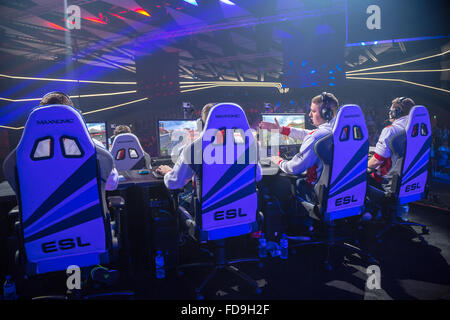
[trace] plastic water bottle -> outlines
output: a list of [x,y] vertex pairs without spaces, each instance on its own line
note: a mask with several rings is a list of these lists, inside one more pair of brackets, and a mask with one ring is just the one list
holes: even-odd
[[15,284],[10,275],[7,275],[3,287],[3,294],[4,300],[16,300],[17,298],[16,292],[16,288]]
[[157,279],[161,279],[165,278],[164,260],[164,256],[162,254],[160,250],[156,252],[158,253],[157,254],[155,258],[155,262],[156,276]]
[[407,205],[403,205],[398,208],[398,217],[405,222],[409,221],[408,220],[409,212],[409,206]]
[[259,241],[259,257],[261,258],[263,258],[267,257],[267,250],[266,252],[267,241],[265,237],[264,238],[264,233],[262,233],[260,238]]
[[280,254],[280,258],[283,259],[287,259],[288,257],[288,239],[286,235],[287,234],[283,234],[282,238],[280,240],[280,250],[281,250]]

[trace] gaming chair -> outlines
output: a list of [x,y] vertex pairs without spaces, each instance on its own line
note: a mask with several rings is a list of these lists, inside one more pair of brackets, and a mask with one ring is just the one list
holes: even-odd
[[360,216],[363,212],[366,192],[367,178],[366,168],[369,148],[367,127],[360,107],[356,105],[344,105],[339,110],[332,128],[332,132],[316,142],[314,149],[323,165],[323,169],[318,181],[314,186],[315,203],[304,200],[301,194],[297,195],[298,204],[302,206],[311,218],[319,222],[326,232],[325,240],[315,240],[302,242],[290,246],[295,247],[316,244],[325,244],[327,249],[327,256],[325,263],[326,269],[331,270],[332,266],[329,260],[331,246],[340,246],[360,254],[372,261],[371,255],[344,241],[352,238],[348,236],[335,237],[335,228],[338,223],[345,225],[352,217]]
[[196,291],[198,300],[203,298],[201,292],[218,270],[227,270],[240,277],[252,285],[257,294],[261,291],[256,282],[233,265],[242,262],[259,262],[259,259],[246,259],[230,260],[226,259],[225,245],[227,239],[251,233],[259,229],[258,199],[256,181],[257,164],[256,153],[256,142],[251,131],[245,114],[241,107],[232,103],[221,103],[216,105],[210,110],[203,133],[183,154],[186,162],[190,163],[195,173],[195,193],[193,201],[194,218],[185,208],[179,207],[180,221],[183,226],[188,226],[190,234],[195,240],[201,243],[212,242],[215,247],[215,261],[210,263],[197,263],[178,266],[178,270],[191,267],[204,267],[209,266],[214,268]]
[[[382,205],[382,211],[387,219],[390,220],[388,225],[376,235],[377,241],[382,242],[382,236],[394,226],[400,226],[408,228],[410,226],[417,226],[422,227],[422,234],[428,234],[429,230],[425,225],[409,221],[403,221],[397,215],[397,209],[399,206],[423,199],[427,194],[429,186],[429,169],[431,141],[431,128],[429,115],[425,106],[415,106],[411,110],[408,116],[408,121],[405,130],[396,135],[390,142],[390,147],[397,159],[385,177],[386,182],[382,184],[383,191],[370,186],[369,191],[372,199]],[[421,241],[426,244],[425,239],[419,234],[415,234]]]
[[143,149],[138,138],[134,134],[130,133],[124,133],[116,136],[113,142],[111,150],[111,154],[113,155],[115,166],[118,171],[146,169],[150,168],[150,157]]
[[[4,163],[5,176],[17,194],[19,212],[16,223],[15,237],[17,246],[16,259],[16,270],[20,270],[18,278],[36,276],[66,270],[69,265],[76,265],[81,268],[112,263],[117,257],[119,246],[118,226],[113,227],[106,203],[105,194],[105,184],[113,166],[113,160],[108,151],[95,145],[91,139],[86,125],[80,113],[72,107],[64,105],[50,105],[35,108],[28,116],[21,139],[16,149],[10,153]],[[114,200],[124,201],[116,196]]]

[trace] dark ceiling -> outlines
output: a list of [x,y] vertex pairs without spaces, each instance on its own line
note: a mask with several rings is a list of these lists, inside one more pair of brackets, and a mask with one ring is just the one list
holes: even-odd
[[[179,75],[181,81],[205,81],[214,80],[237,81],[280,81],[283,70],[284,57],[283,40],[293,35],[300,21],[313,21],[324,24],[336,17],[345,17],[345,0],[277,0],[196,0],[196,5],[180,0],[151,1],[137,0],[82,0],[63,1],[41,0],[1,0],[0,5],[0,51],[33,60],[61,60],[69,54],[82,63],[126,70],[132,73],[136,72],[135,57],[150,54],[155,50],[179,53]],[[440,49],[441,42],[428,46],[411,42],[388,43],[370,46],[345,47],[343,66],[345,70],[390,63],[434,53]],[[81,20],[80,29],[67,32],[64,2],[81,7]],[[332,31],[345,41],[344,29]]]

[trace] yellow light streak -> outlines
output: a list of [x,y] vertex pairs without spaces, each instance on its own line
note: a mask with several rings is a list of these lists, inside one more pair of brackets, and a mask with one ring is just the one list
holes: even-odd
[[356,70],[347,71],[346,74],[350,74],[357,73],[362,71],[366,71],[384,68],[398,66],[407,64],[432,58],[441,56],[446,54],[450,52],[450,50],[447,50],[447,51],[437,54],[429,56],[411,60],[399,63],[392,64],[388,65],[380,66],[369,68],[362,69]]
[[440,88],[422,84],[405,80],[401,79],[395,79],[375,78],[355,77],[351,76],[353,77],[348,76],[347,79],[365,80],[385,81],[400,82],[413,85],[419,86],[427,88],[445,92],[450,94],[450,90],[448,90]]

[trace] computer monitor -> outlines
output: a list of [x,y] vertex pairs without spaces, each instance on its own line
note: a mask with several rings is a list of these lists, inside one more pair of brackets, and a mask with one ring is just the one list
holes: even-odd
[[[262,114],[262,121],[268,122],[275,123],[275,117],[280,125],[280,126],[284,126],[289,127],[305,129],[305,114],[297,113],[269,113],[267,114]],[[294,139],[277,133],[276,132],[274,137],[272,132],[265,130],[260,129],[259,135],[260,143],[261,147],[270,147],[274,145],[282,146],[297,145],[301,145],[302,140],[298,139]]]
[[107,126],[106,122],[86,122],[87,127],[91,137],[92,138],[102,143],[102,144],[108,151],[109,147],[107,131]]
[[197,120],[185,120],[187,119],[180,120],[173,119],[169,120],[158,120],[158,129],[159,157],[178,157],[183,147],[188,143],[194,140],[199,136],[199,132],[197,126]]

